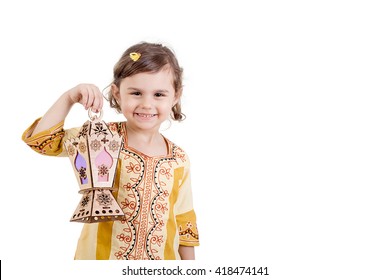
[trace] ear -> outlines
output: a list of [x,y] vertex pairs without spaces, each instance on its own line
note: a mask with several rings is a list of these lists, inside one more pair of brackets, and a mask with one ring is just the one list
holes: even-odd
[[111,85],[111,92],[113,96],[118,103],[120,102],[120,98],[119,89],[113,82]]
[[182,89],[181,89],[175,93],[174,101],[173,102],[172,107],[173,107],[180,101],[182,93]]

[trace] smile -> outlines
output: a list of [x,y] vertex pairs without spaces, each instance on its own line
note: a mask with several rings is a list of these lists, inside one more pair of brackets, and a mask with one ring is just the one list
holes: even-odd
[[134,114],[142,118],[151,118],[157,115],[158,114],[146,114],[140,113],[136,113]]

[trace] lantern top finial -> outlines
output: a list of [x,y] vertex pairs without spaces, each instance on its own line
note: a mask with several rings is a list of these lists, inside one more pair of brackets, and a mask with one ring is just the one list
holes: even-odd
[[95,114],[90,107],[88,110],[88,115],[91,121],[96,121],[94,120],[100,121],[102,119],[103,115],[103,110],[101,110]]

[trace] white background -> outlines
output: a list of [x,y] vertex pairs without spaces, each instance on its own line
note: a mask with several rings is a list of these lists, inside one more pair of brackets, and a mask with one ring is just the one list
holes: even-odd
[[[7,279],[50,279],[57,277],[125,279],[120,269],[138,264],[123,262],[77,262],[72,260],[82,224],[68,222],[80,198],[77,185],[68,159],[44,157],[32,152],[21,140],[22,133],[36,118],[42,115],[63,92],[79,83],[93,83],[102,89],[111,82],[113,66],[127,47],[141,41],[159,42],[173,48],[185,72],[183,106],[187,119],[162,133],[185,149],[191,158],[193,191],[202,246],[196,249],[197,262],[171,262],[167,264],[214,269],[219,266],[268,266],[271,275],[263,279],[390,279],[389,209],[390,135],[389,131],[390,11],[386,1],[164,1],[26,1],[1,1],[0,20],[1,119],[4,126],[1,135],[2,161],[0,255],[3,276]],[[65,124],[67,128],[81,125],[88,117],[80,105],[75,105]],[[124,119],[105,104],[104,120],[112,121]],[[158,266],[155,262],[146,262],[149,267]],[[198,279],[210,279],[216,275]]]

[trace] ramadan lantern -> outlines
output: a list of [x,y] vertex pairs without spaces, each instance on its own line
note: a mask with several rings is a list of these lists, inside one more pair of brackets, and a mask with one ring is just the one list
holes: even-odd
[[78,133],[77,137],[68,139],[64,143],[79,185],[82,198],[75,211],[70,221],[89,223],[106,221],[121,220],[125,215],[112,194],[118,159],[122,144],[122,137],[117,133],[110,130],[105,122],[101,120],[102,116],[102,110],[98,115],[93,115],[90,109],[88,113],[90,121],[85,122]]

